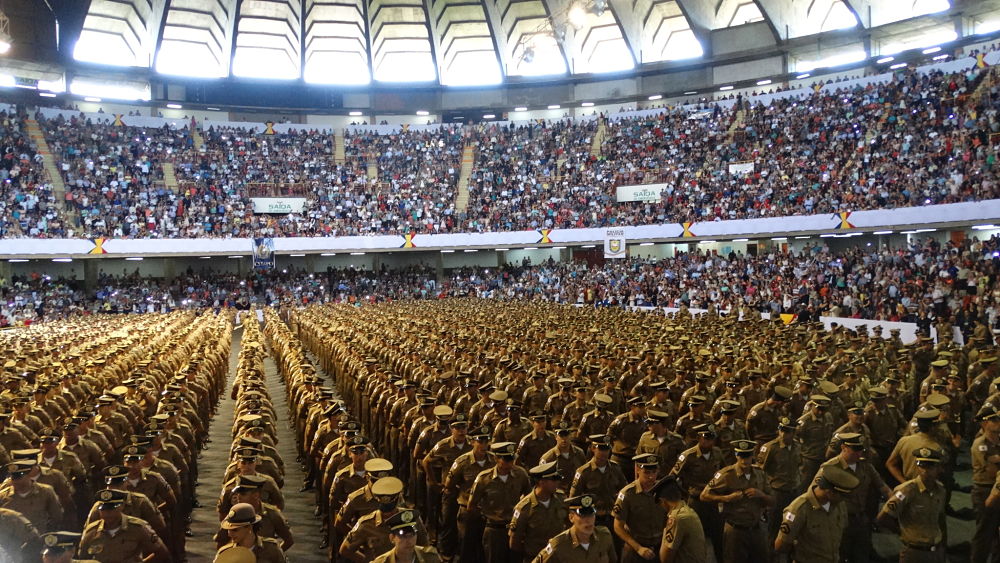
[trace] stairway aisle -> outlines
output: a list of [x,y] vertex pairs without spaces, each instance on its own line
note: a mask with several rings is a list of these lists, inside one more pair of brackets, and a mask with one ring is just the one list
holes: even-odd
[[[187,559],[189,563],[212,561],[216,550],[213,538],[220,526],[216,506],[220,494],[225,470],[228,464],[234,418],[235,401],[229,395],[238,360],[242,330],[238,329],[234,334],[226,386],[216,415],[209,427],[210,444],[199,461],[199,486],[197,490],[197,498],[202,507],[193,510],[191,529],[195,535],[187,540]],[[305,477],[295,459],[297,455],[294,436],[285,421],[288,412],[284,386],[271,359],[267,358],[264,363],[267,388],[277,415],[278,439],[277,449],[285,462],[286,472],[286,486],[282,491],[286,501],[285,515],[291,527],[296,544],[285,554],[289,561],[309,563],[327,561],[325,554],[317,549],[320,541],[319,522],[313,516],[313,492],[303,493],[297,491]]]

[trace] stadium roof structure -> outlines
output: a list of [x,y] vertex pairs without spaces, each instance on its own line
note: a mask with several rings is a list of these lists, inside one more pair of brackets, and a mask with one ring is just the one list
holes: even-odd
[[[203,78],[242,77],[303,80],[313,84],[426,83],[446,86],[487,85],[529,80],[663,69],[678,60],[712,59],[729,48],[747,53],[783,50],[789,66],[848,61],[925,44],[943,43],[974,32],[1000,29],[1000,0],[336,0],[94,0],[74,2],[52,0],[57,20],[63,15],[58,5],[75,5],[81,23],[73,29],[72,58],[86,63],[145,68],[160,74]],[[746,33],[742,42],[734,42],[730,33],[721,44],[717,32],[747,27],[766,28],[765,34]],[[848,36],[861,44],[843,41],[831,52],[823,37]],[[822,59],[808,59],[823,46]]]

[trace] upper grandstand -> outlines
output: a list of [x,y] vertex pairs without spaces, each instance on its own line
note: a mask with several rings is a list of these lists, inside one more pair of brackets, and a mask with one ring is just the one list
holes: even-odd
[[[17,88],[0,89],[4,149],[3,237],[95,239],[393,236],[681,225],[679,232],[643,231],[649,238],[698,237],[689,224],[786,218],[765,232],[821,230],[795,217],[850,215],[858,212],[969,203],[998,199],[994,170],[1000,129],[1000,92],[991,69],[1000,57],[992,42],[1000,25],[1000,2],[818,0],[618,2],[510,2],[402,4],[256,1],[156,2],[94,0],[15,9],[8,5],[12,49],[0,70]],[[880,215],[870,227],[926,223],[940,217],[969,224],[991,218],[988,206],[907,216],[896,223]],[[302,209],[288,213],[254,213],[254,199],[263,197],[301,197]],[[623,198],[619,187],[654,185],[658,197]],[[738,225],[719,231],[734,236],[750,232]]]

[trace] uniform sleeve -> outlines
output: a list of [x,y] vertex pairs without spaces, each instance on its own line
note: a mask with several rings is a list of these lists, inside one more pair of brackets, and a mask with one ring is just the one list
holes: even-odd
[[62,505],[53,489],[48,489],[47,501],[49,505],[48,512],[51,518],[51,526],[59,526],[63,519],[64,511]]
[[881,514],[885,514],[893,518],[898,519],[903,507],[909,502],[908,499],[905,484],[897,487],[894,491],[881,510]]
[[529,503],[520,503],[514,508],[512,519],[510,525],[510,531],[513,536],[518,539],[524,538],[528,525],[528,519],[526,512],[529,508]]
[[987,466],[986,455],[988,451],[988,447],[984,441],[974,444],[971,448],[971,461],[973,470],[973,474],[979,473],[985,471]]
[[612,510],[612,514],[615,519],[620,519],[625,521],[629,520],[630,513],[629,504],[627,501],[626,489],[622,489],[616,496]]
[[558,559],[555,555],[554,538],[540,551],[532,561],[532,563],[545,563],[558,561]]
[[138,522],[135,524],[141,526],[142,530],[140,546],[141,551],[145,556],[160,551],[165,551],[166,549],[161,540],[154,530],[145,522]]
[[796,540],[804,524],[805,518],[799,513],[790,507],[785,509],[782,515],[782,519],[779,526],[778,538],[782,540],[783,544],[792,545]]
[[482,480],[477,477],[472,487],[470,495],[469,507],[479,510],[483,494]]
[[672,475],[677,475],[683,470],[684,464],[686,460],[686,453],[681,453],[678,457],[676,462],[671,470],[669,474]]
[[713,477],[706,486],[705,490],[717,495],[722,495],[727,494],[730,492],[724,475],[720,472],[716,472]]
[[666,524],[663,531],[662,542],[667,547],[674,550],[683,544],[687,534],[687,530],[680,520],[671,514],[667,520]]

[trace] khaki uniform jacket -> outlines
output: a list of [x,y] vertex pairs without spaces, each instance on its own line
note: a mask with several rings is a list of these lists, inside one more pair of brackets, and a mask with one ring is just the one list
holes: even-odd
[[847,508],[845,503],[831,503],[829,511],[820,504],[812,488],[798,497],[784,510],[778,536],[786,544],[792,544],[791,560],[813,563],[837,563],[839,559],[839,550],[842,536],[847,524]]
[[113,537],[105,531],[103,519],[92,523],[85,528],[80,542],[79,551],[80,555],[92,558],[103,563],[140,563],[144,556],[165,549],[160,539],[148,524],[141,520],[130,516],[123,515],[121,525]]
[[550,540],[545,548],[534,558],[533,563],[617,563],[618,559],[610,531],[605,526],[595,526],[588,550],[582,547],[571,528],[559,534]]
[[662,545],[668,547],[677,554],[675,561],[687,563],[706,563],[707,557],[707,547],[703,527],[697,513],[682,501],[680,505],[668,514],[662,537]]

